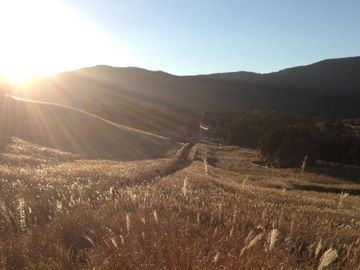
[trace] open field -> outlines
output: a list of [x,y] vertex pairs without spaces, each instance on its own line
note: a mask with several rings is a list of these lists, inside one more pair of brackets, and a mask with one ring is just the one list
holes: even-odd
[[104,160],[85,160],[76,155],[38,146],[16,139],[11,139],[2,144],[0,158],[0,269],[7,269],[338,269],[360,269],[360,197],[355,195],[360,189],[359,182],[311,173],[303,173],[288,169],[261,168],[256,162],[260,159],[255,151],[234,147],[216,147],[201,145],[186,145],[172,158],[123,162]]

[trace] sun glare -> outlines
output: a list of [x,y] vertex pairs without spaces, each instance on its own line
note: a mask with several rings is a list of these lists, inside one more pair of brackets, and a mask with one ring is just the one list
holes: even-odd
[[14,0],[10,1],[0,1],[0,8],[1,12],[0,21],[0,31],[1,35],[0,52],[0,71],[12,81],[17,82],[23,82],[37,75],[51,75],[60,72],[103,63],[111,59],[119,61],[124,59],[114,59],[114,55],[122,57],[121,53],[97,32],[96,32],[83,21],[80,16],[69,9],[60,1],[52,0]]
[[25,70],[17,69],[16,67],[13,69],[7,67],[7,70],[4,72],[3,73],[6,78],[11,82],[16,83],[24,83],[36,76],[39,74],[34,74]]

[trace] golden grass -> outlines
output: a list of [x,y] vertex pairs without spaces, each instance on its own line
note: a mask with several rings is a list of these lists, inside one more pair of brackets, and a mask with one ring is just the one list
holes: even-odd
[[[182,170],[179,164],[180,155],[174,158],[127,162],[83,160],[64,153],[68,160],[21,167],[17,165],[0,165],[0,269],[261,269],[356,269],[360,263],[360,200],[358,196],[300,190],[291,185],[301,182],[340,186],[343,180],[333,179],[327,184],[326,177],[305,173],[301,177],[299,172],[262,168],[252,162],[256,155],[254,151],[231,147],[212,147],[197,144],[190,152],[194,161]],[[46,160],[39,151],[37,160]],[[343,184],[356,188],[356,184],[347,183]]]

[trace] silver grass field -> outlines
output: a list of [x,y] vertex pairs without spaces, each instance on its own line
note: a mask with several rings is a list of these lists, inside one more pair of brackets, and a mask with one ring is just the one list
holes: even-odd
[[[192,147],[183,165],[179,166],[180,154],[170,158],[125,162],[102,160],[86,160],[72,154],[38,146],[17,139],[13,139],[0,156],[0,269],[319,269],[360,269],[360,198],[351,193],[360,189],[359,184],[332,177],[290,169],[263,168],[253,162],[260,158],[256,151],[233,147],[217,147],[198,144]],[[331,188],[342,192],[318,192],[315,187]],[[304,187],[313,187],[307,192]]]

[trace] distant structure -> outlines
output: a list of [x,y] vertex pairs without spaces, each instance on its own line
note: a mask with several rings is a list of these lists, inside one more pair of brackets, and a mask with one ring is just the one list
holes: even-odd
[[208,131],[210,128],[209,126],[204,125],[200,123],[199,126],[202,130]]

